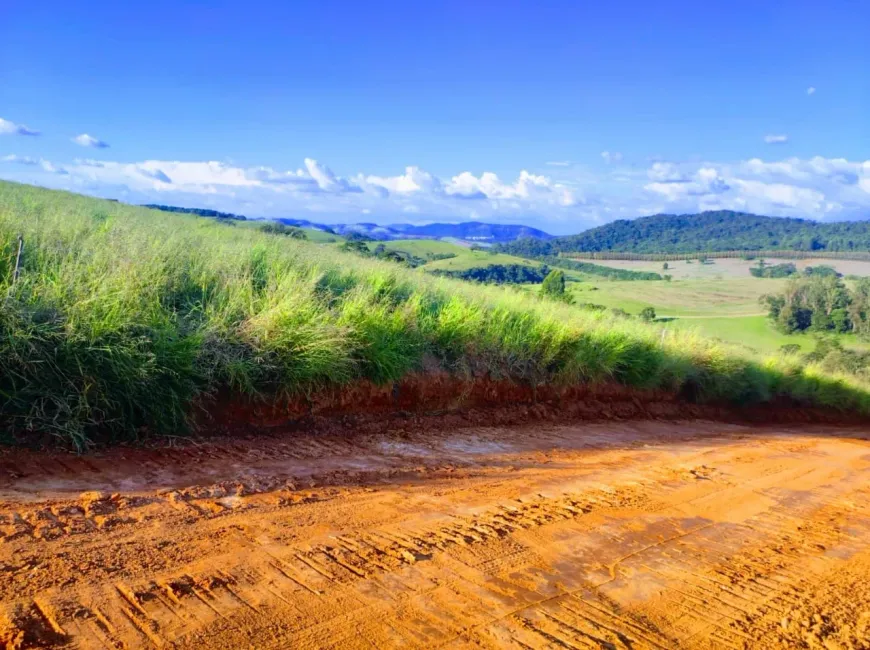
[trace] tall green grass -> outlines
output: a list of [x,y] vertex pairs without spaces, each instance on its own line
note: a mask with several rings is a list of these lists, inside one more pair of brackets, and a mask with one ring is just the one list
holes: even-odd
[[[0,182],[0,427],[17,438],[48,433],[80,448],[93,440],[127,439],[150,433],[176,433],[186,428],[192,400],[226,389],[251,395],[302,395],[360,380],[388,383],[435,363],[449,372],[509,379],[530,384],[616,382],[631,386],[679,391],[694,399],[756,404],[785,394],[807,403],[866,413],[870,408],[870,391],[850,378],[826,376],[818,368],[789,366],[786,359],[752,359],[691,333],[673,332],[541,300],[521,292],[430,277],[394,264],[364,259],[334,249],[187,215],[164,213],[71,194]],[[12,283],[17,235],[26,241],[20,279]]]

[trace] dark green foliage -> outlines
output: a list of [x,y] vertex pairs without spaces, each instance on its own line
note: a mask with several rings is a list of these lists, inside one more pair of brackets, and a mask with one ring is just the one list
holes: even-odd
[[345,238],[347,242],[368,242],[375,241],[373,238],[367,235],[356,232],[351,232],[347,234],[346,233]]
[[755,277],[764,278],[785,278],[797,273],[797,267],[792,263],[783,263],[775,265],[764,266],[762,260],[759,265],[749,269],[750,274]]
[[641,310],[639,316],[643,321],[650,322],[654,321],[656,318],[656,313],[653,307],[649,306]]
[[544,279],[541,286],[541,294],[549,298],[560,299],[565,295],[566,285],[565,275],[563,271],[558,269],[553,269]]
[[352,252],[363,255],[368,255],[371,253],[365,240],[361,239],[353,239],[349,238],[340,246],[341,250],[348,252]]
[[779,351],[783,354],[791,355],[798,354],[801,350],[801,346],[797,344],[791,343],[793,344],[785,344],[779,347]]
[[536,267],[519,264],[504,265],[500,264],[495,264],[484,267],[480,267],[463,270],[436,270],[431,272],[436,275],[490,284],[534,284],[543,283],[550,271],[547,266]]
[[837,308],[832,310],[829,317],[831,322],[832,328],[835,332],[842,333],[849,331],[852,327],[852,324],[847,309],[843,308]]
[[295,239],[299,239],[303,240],[308,239],[307,234],[300,228],[292,226],[288,226],[279,222],[269,222],[259,226],[259,231],[269,234],[287,236]]
[[381,260],[402,264],[414,268],[425,264],[428,260],[415,256],[410,253],[399,250],[388,250],[385,244],[381,243],[377,244],[374,249],[369,249],[368,245],[364,239],[354,238],[347,241],[341,246],[341,250],[375,258]]
[[[606,311],[607,306],[594,303],[585,302],[583,303],[575,303],[578,308],[584,309],[595,312],[601,312]],[[624,313],[628,316],[627,312]]]
[[225,219],[230,220],[246,220],[245,216],[208,209],[192,208],[188,208],[156,204],[148,204],[141,207],[168,212],[192,214],[203,217],[215,218],[221,220]]
[[870,282],[858,282],[854,290],[849,290],[839,277],[826,273],[792,277],[782,294],[762,296],[761,301],[768,309],[768,315],[782,331],[789,333],[810,330],[820,332],[832,331],[841,333],[851,331],[864,335],[870,333],[868,318],[870,311]]
[[777,319],[777,324],[781,330],[787,333],[791,333],[803,331],[809,328],[812,323],[812,311],[806,308],[787,304],[781,310]]
[[768,217],[729,211],[712,211],[698,214],[676,215],[662,214],[630,220],[621,220],[574,235],[544,240],[526,238],[498,246],[500,251],[516,255],[540,257],[566,252],[596,252],[611,251],[643,253],[690,253],[724,251],[790,250],[797,251],[870,251],[870,222],[851,222],[821,223],[799,219]]
[[663,271],[664,270],[668,270],[669,269],[669,265],[668,262],[664,262],[662,266]]
[[842,274],[837,272],[834,268],[826,265],[820,265],[813,267],[806,267],[803,272],[806,276],[823,277],[842,277]]

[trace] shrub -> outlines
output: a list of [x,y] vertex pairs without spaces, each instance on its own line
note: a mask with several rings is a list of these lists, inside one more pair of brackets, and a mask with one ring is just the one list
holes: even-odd
[[653,322],[656,318],[656,313],[653,307],[650,306],[642,309],[638,316],[645,322]]
[[562,270],[556,269],[551,271],[544,279],[541,286],[541,294],[545,297],[553,299],[560,299],[565,295],[566,285],[565,275]]
[[308,239],[307,234],[300,228],[292,226],[288,226],[279,222],[270,222],[259,226],[260,231],[268,234],[288,236],[294,239]]

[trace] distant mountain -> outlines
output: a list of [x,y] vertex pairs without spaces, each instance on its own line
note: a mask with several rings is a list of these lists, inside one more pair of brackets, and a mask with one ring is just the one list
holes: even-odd
[[404,237],[433,238],[439,239],[449,237],[472,241],[479,241],[487,243],[496,243],[513,241],[520,238],[529,238],[543,240],[550,240],[553,236],[538,229],[521,225],[513,225],[491,224],[479,222],[464,222],[455,224],[447,224],[437,223],[419,226],[415,225],[401,224],[390,225],[388,228],[403,234]]
[[[270,219],[287,225],[320,230],[333,234],[344,235],[356,233],[378,240],[389,240],[414,238],[433,239],[451,238],[488,244],[506,243],[520,238],[539,239],[544,240],[551,239],[552,235],[538,229],[521,225],[488,224],[480,222],[436,223],[419,226],[410,224],[394,224],[386,226],[366,222],[350,224],[327,225],[304,219],[286,218]],[[188,208],[155,204],[149,204],[142,206],[163,211],[194,214],[210,218],[244,220],[248,217],[208,209]]]
[[763,216],[730,211],[709,211],[696,214],[673,215],[661,214],[630,220],[620,220],[574,235],[546,239],[521,239],[498,246],[499,250],[517,255],[528,256],[555,255],[562,252],[598,252],[675,253],[710,252],[738,250],[859,251],[870,251],[870,221],[823,223],[801,219]]
[[412,239],[412,238],[433,239],[452,238],[486,244],[504,243],[513,241],[521,237],[537,239],[549,239],[553,236],[538,229],[520,225],[489,224],[480,222],[438,223],[424,225],[402,224],[394,224],[383,226],[373,223],[340,224],[328,226],[298,219],[281,218],[276,220],[289,225],[315,228],[345,235],[356,233],[378,240]]
[[386,226],[366,222],[350,224],[326,225],[302,219],[280,218],[274,220],[289,225],[322,230],[341,235],[356,233],[380,240],[410,239],[414,238],[427,239],[435,239],[452,238],[486,244],[494,244],[511,242],[519,238],[525,238],[545,240],[552,239],[552,235],[535,228],[519,225],[490,224],[481,222],[437,223],[424,225],[402,224],[393,224]]

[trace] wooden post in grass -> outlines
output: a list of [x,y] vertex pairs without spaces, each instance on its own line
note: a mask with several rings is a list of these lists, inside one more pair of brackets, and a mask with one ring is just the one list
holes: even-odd
[[24,243],[23,236],[19,235],[17,240],[18,244],[18,248],[17,253],[15,266],[12,280],[13,284],[18,280],[20,273],[20,266],[21,262]]

